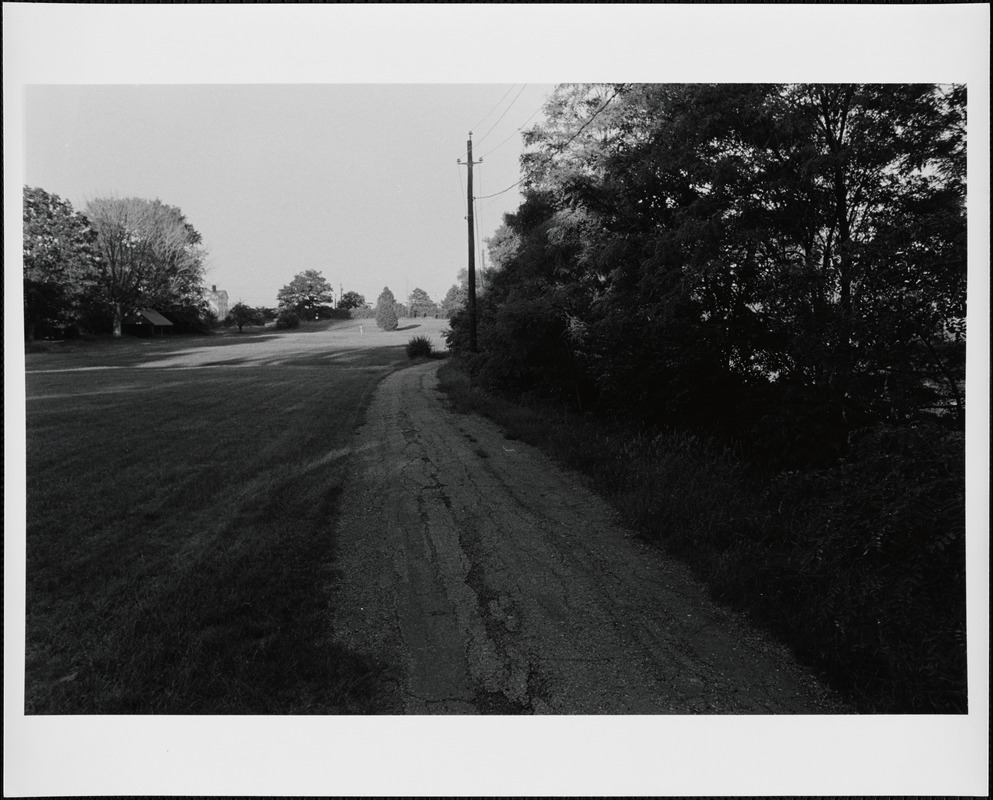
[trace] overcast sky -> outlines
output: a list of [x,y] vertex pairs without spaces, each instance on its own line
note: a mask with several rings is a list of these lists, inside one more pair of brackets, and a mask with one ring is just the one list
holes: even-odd
[[[456,159],[465,161],[468,132],[473,129],[474,159],[485,158],[474,170],[474,195],[479,197],[505,189],[518,181],[522,128],[542,120],[541,108],[553,84],[487,84],[175,85],[29,86],[25,93],[25,182],[69,200],[80,211],[94,198],[107,196],[155,198],[179,207],[203,237],[209,253],[206,283],[227,290],[231,302],[275,306],[277,290],[304,269],[319,269],[336,289],[359,291],[372,303],[386,285],[401,299],[417,286],[439,301],[467,263],[466,170]],[[477,203],[479,239],[486,239],[521,200],[517,190]]]

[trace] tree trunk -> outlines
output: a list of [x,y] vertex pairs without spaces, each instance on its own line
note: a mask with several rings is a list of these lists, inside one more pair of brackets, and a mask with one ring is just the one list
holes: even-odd
[[119,304],[114,304],[113,311],[113,338],[119,338],[122,336],[123,316],[123,311],[121,305]]

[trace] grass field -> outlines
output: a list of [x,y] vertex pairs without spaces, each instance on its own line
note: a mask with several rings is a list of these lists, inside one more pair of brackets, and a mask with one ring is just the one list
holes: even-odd
[[368,321],[308,323],[297,331],[57,345],[26,356],[27,539],[25,713],[295,714],[375,711],[371,689],[379,668],[334,645],[329,627],[329,592],[334,580],[333,535],[337,499],[348,470],[351,438],[377,381],[408,361],[403,347],[413,335],[428,335],[439,349],[445,320],[404,320],[398,332],[384,333]]

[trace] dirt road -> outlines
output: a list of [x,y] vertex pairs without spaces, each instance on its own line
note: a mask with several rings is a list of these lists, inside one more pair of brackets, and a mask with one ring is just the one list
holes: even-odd
[[394,372],[381,383],[357,437],[355,471],[344,493],[338,535],[338,572],[334,622],[336,636],[349,647],[390,665],[391,677],[384,687],[384,707],[392,713],[425,714],[467,713],[638,714],[741,713],[845,713],[845,709],[782,648],[751,629],[741,618],[714,605],[686,568],[637,541],[605,503],[533,447],[506,439],[491,421],[454,412],[437,388],[436,362]]

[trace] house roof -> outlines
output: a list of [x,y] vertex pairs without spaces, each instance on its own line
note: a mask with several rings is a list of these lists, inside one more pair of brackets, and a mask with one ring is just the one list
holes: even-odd
[[128,321],[137,324],[151,324],[157,326],[171,326],[174,324],[156,311],[148,309],[140,309]]

